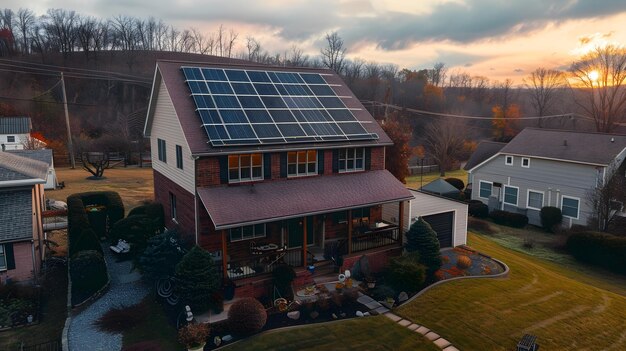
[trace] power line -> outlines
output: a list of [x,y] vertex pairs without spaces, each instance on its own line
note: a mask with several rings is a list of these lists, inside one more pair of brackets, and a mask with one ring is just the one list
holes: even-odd
[[[43,103],[58,104],[63,104],[63,102],[52,101],[48,101],[36,100],[36,96],[35,98],[21,98],[5,96],[0,96],[0,99],[10,100],[23,101],[27,101]],[[107,106],[110,104],[88,104],[76,103],[68,102],[68,105],[78,106],[89,107],[98,107]]]
[[[101,75],[94,75],[81,73],[71,72],[64,72],[65,76],[70,78],[83,79],[103,80],[112,81],[117,81],[135,83],[149,85],[152,83],[146,80],[142,80],[142,81],[124,78]],[[8,68],[0,68],[0,71],[5,71],[15,73],[21,73],[38,75],[57,76],[59,75],[61,71],[55,71],[46,69],[38,68],[23,67],[19,66],[2,63],[0,61],[0,67],[5,66],[21,68],[20,69]],[[41,72],[29,71],[29,70],[35,70]]]
[[[141,80],[146,79],[146,78],[139,76],[122,73],[110,71],[89,69],[70,67],[53,65],[36,63],[23,61],[18,61],[7,59],[1,59],[0,57],[0,62],[9,62],[18,64],[23,66],[27,66],[29,65],[33,66],[48,67],[57,69],[73,70],[89,72],[93,72],[99,74],[112,74],[120,76],[125,76],[136,79]],[[70,73],[69,71],[65,73]]]

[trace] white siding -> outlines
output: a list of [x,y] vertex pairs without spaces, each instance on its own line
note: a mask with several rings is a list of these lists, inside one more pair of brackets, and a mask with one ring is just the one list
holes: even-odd
[[[195,195],[195,164],[188,146],[165,84],[161,81],[160,85],[150,131],[150,136],[152,159],[152,167],[157,171],[173,181],[189,192]],[[166,163],[159,160],[158,155],[157,139],[165,140],[166,144]],[[183,164],[183,169],[176,168],[176,145],[182,146]]]
[[[28,138],[28,134],[0,134],[0,145],[4,145],[6,151],[7,150],[21,150],[25,149],[23,144]],[[15,138],[15,142],[7,142],[8,136],[14,136]]]
[[[453,246],[464,245],[467,240],[467,204],[436,196],[429,195],[418,191],[410,190],[415,199],[405,202],[404,208],[405,210],[402,230],[404,234],[408,230],[410,225],[417,220],[418,217],[453,211],[454,211],[454,221]],[[398,203],[383,204],[383,219],[390,222],[397,224],[398,218]]]

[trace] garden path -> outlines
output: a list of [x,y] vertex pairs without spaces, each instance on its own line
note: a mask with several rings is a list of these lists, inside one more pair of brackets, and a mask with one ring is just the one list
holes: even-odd
[[398,316],[391,312],[388,312],[383,314],[385,316],[394,322],[398,323],[400,326],[405,327],[410,330],[420,334],[432,342],[441,349],[445,351],[459,351],[459,349],[457,348],[448,341],[433,331],[423,326],[421,326],[407,319],[403,319],[402,317]]
[[102,244],[108,271],[111,279],[109,288],[104,294],[87,307],[76,312],[72,317],[68,333],[68,342],[70,351],[92,350],[97,351],[107,351],[122,350],[122,334],[110,334],[99,330],[94,324],[99,318],[112,308],[128,307],[139,303],[149,292],[146,286],[142,283],[140,273],[133,269],[132,260],[117,262],[117,259],[109,249],[107,244]]

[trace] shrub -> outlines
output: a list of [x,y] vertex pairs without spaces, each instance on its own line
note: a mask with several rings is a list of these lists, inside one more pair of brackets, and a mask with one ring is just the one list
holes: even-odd
[[67,197],[68,215],[68,239],[71,245],[73,241],[77,240],[80,236],[81,232],[85,229],[89,228],[90,226],[89,222],[82,199],[79,196],[74,195]]
[[388,285],[380,284],[382,285],[377,285],[372,291],[371,293],[375,300],[379,301],[383,301],[387,299],[388,297],[395,298],[396,296],[396,292],[393,288]]
[[327,311],[330,307],[330,299],[326,297],[319,297],[316,302],[316,307],[321,311]]
[[456,266],[460,269],[467,269],[471,266],[472,262],[471,258],[465,255],[459,255],[457,258]]
[[188,304],[195,313],[201,313],[207,311],[212,304],[211,296],[221,288],[221,283],[217,272],[213,263],[213,259],[209,253],[195,245],[182,259],[176,266],[175,273],[175,285],[174,289],[176,293],[182,300],[184,304]]
[[491,217],[495,223],[502,225],[510,226],[512,227],[521,228],[525,227],[528,223],[528,217],[522,214],[499,210],[495,210],[490,213]]
[[472,200],[468,205],[468,214],[473,217],[480,218],[487,218],[489,215],[489,209],[488,205],[485,204],[478,200]]
[[554,232],[556,226],[562,222],[562,213],[560,208],[550,206],[546,206],[541,208],[540,215],[542,227],[549,232]]
[[420,217],[417,221],[413,223],[406,234],[407,242],[405,246],[408,253],[415,252],[419,253],[420,262],[426,266],[428,275],[430,276],[441,267],[442,261],[440,250],[440,245],[436,233],[427,222]]
[[80,236],[76,237],[70,242],[69,253],[70,257],[74,256],[77,253],[83,251],[90,250],[99,251],[102,255],[102,248],[100,244],[100,241],[95,232],[91,228],[87,227],[82,230]]
[[158,229],[157,218],[156,220],[146,215],[133,215],[116,222],[110,230],[110,239],[113,245],[117,244],[118,240],[122,239],[131,244],[132,252],[135,254],[141,254],[145,248],[149,239],[155,235]]
[[397,291],[405,291],[408,293],[413,293],[418,291],[424,283],[425,279],[425,267],[419,263],[417,255],[407,255],[394,258],[390,261],[388,273],[388,283]]
[[493,227],[486,221],[481,219],[473,218],[468,218],[468,229],[470,229],[473,231],[477,231],[486,234],[493,234],[495,231]]
[[138,264],[143,274],[143,276],[150,280],[156,281],[156,280],[169,278],[175,276],[175,268],[185,254],[178,244],[178,236],[176,230],[168,230],[163,233],[157,235],[149,239],[146,248],[138,259]]
[[296,276],[294,269],[290,265],[284,264],[276,266],[272,272],[272,276],[275,284],[281,295],[286,298],[291,298],[293,294],[291,287],[291,285]]
[[163,205],[159,203],[155,202],[149,202],[142,205],[134,208],[128,213],[127,218],[136,215],[145,215],[154,220],[155,220],[155,224],[157,229],[161,229],[165,226],[164,221],[164,212]]
[[604,233],[594,232],[574,232],[569,237],[566,246],[568,251],[577,259],[581,261],[597,265],[622,274],[626,274],[626,238]]
[[111,308],[97,320],[94,323],[100,330],[112,334],[121,333],[135,326],[143,321],[147,316],[149,311],[144,303],[140,303],[129,307],[125,307]]
[[465,184],[464,183],[461,179],[451,177],[449,178],[445,178],[444,180],[456,188],[460,191],[461,191],[465,188]]
[[72,284],[72,288],[85,294],[90,295],[94,293],[104,286],[107,282],[108,278],[105,261],[101,253],[94,250],[88,250],[75,253],[77,254],[70,260],[70,271]]
[[267,319],[267,315],[264,307],[258,300],[249,297],[245,297],[234,302],[231,306],[228,312],[228,319],[230,330],[234,335],[241,336],[247,336],[259,332],[264,326]]
[[357,288],[353,287],[354,288],[345,288],[343,293],[345,297],[346,300],[350,302],[356,302],[359,297],[359,291]]
[[194,323],[183,326],[178,332],[178,341],[182,344],[187,348],[191,348],[198,347],[206,343],[206,340],[210,333],[210,329],[208,324],[201,323],[197,324]]
[[345,299],[344,295],[341,293],[335,290],[330,293],[331,296],[330,299],[335,307],[337,308],[341,308]]

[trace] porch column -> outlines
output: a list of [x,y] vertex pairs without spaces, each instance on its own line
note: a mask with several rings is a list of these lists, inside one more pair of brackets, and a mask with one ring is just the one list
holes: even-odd
[[347,210],[348,214],[347,216],[348,228],[348,254],[351,254],[352,252],[352,234],[353,230],[352,225],[352,210]]
[[223,278],[224,280],[228,279],[227,268],[228,263],[227,254],[227,243],[226,230],[221,230],[222,248],[222,260]]
[[404,201],[399,202],[399,212],[398,216],[399,222],[399,241],[401,246],[403,246],[404,235],[403,231],[404,231],[403,227],[404,219]]
[[307,217],[305,216],[302,221],[303,229],[303,266],[308,266],[307,261]]

